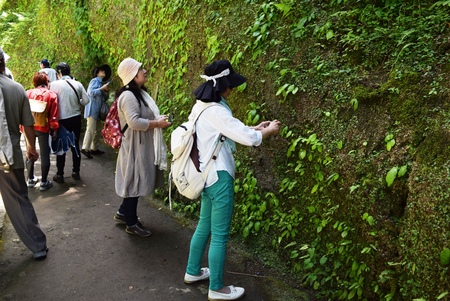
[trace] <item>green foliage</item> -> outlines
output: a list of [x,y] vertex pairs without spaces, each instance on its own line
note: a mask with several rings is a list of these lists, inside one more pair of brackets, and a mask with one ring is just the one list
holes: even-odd
[[386,136],[384,140],[386,143],[386,147],[387,151],[390,151],[395,144],[394,134],[390,134]]
[[[154,96],[158,90],[157,103],[162,113],[173,112],[175,117],[174,127],[187,119],[193,102],[192,91],[202,81],[199,77],[205,65],[215,59],[230,59],[235,70],[249,78],[247,83],[235,89],[228,100],[235,115],[251,127],[264,120],[279,119],[284,124],[280,136],[268,139],[259,149],[240,149],[236,154],[235,213],[231,233],[267,242],[299,279],[316,290],[319,297],[330,300],[381,300],[446,299],[450,290],[448,282],[449,206],[450,127],[448,41],[450,34],[448,23],[449,1],[361,1],[335,0],[327,2],[300,0],[267,1],[245,0],[239,5],[232,1],[127,1],[111,0],[43,1],[14,0],[0,3],[3,11],[0,20],[2,31],[1,44],[11,57],[8,65],[18,81],[28,88],[32,74],[37,71],[36,62],[46,56],[54,65],[62,60],[68,62],[77,78],[87,85],[94,65],[108,62],[115,71],[124,57],[133,57],[143,62],[149,74],[148,88]],[[197,218],[200,202],[176,199],[173,208],[192,218]],[[115,90],[121,83],[117,75],[113,74]],[[165,133],[166,141],[171,131],[170,127]],[[160,197],[168,200],[162,191]]]
[[444,248],[444,249],[440,254],[440,258],[441,264],[445,265],[449,265],[450,263],[450,249],[446,248]]

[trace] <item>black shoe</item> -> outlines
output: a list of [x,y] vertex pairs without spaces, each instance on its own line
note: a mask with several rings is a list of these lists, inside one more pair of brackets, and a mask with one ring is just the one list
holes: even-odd
[[27,186],[31,188],[33,188],[36,184],[38,181],[39,180],[35,177],[32,178],[34,179],[28,179]]
[[93,150],[89,152],[93,155],[100,155],[105,154],[105,152],[98,149],[97,150]]
[[88,159],[92,159],[93,157],[91,154],[91,152],[84,149],[83,150],[82,148],[81,153],[87,157]]
[[114,216],[114,220],[118,223],[122,224],[126,224],[126,220],[125,215],[120,214],[116,213]]
[[40,191],[45,191],[51,188],[52,186],[53,188],[53,185],[51,181],[47,180],[46,182],[41,182],[40,187]]
[[59,175],[57,174],[53,177],[53,181],[59,183],[64,183],[64,179],[63,175]]
[[[114,217],[114,219],[117,223],[122,224],[126,224],[126,220],[125,215],[118,213],[116,213]],[[138,216],[138,220],[137,224],[142,227],[143,227],[143,223],[140,220]]]
[[48,251],[49,251],[48,247],[45,247],[45,249],[41,251],[33,253],[33,258],[38,261],[40,260],[44,260],[47,256]]
[[81,179],[79,173],[77,172],[72,172],[72,178],[76,180],[80,180]]
[[140,225],[139,226],[139,223],[134,226],[130,227],[128,225],[125,229],[126,233],[143,237],[147,237],[152,235],[152,232],[144,227]]

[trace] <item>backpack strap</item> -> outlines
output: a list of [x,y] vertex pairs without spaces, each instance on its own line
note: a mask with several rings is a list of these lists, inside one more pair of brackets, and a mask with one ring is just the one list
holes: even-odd
[[41,94],[39,94],[35,92],[35,94],[34,98],[36,99],[36,97],[41,96],[45,97],[44,96],[50,91],[48,90],[45,91]]
[[[211,168],[214,161],[216,160],[222,145],[227,137],[220,135],[219,140],[217,143],[212,155],[207,164],[205,170],[201,173],[203,178],[206,182],[206,178]],[[213,106],[220,105],[214,103],[201,109],[201,110],[197,115],[194,120],[194,125],[195,125],[201,114],[207,109]]]
[[[118,118],[119,118],[118,114],[119,108],[119,98],[118,98],[114,101],[116,101],[117,117]],[[124,135],[124,134],[128,127],[128,123],[126,123],[124,127],[121,130],[122,135]],[[140,106],[140,103],[139,104]]]
[[121,130],[122,136],[124,134],[128,127],[128,126],[127,122],[122,130],[121,128]]
[[47,90],[45,91],[41,94],[35,93],[36,96],[43,96],[50,90]]
[[218,142],[210,159],[205,169],[202,173],[202,177],[205,181],[206,183],[206,178],[212,166],[213,162],[214,161],[216,160],[220,150],[226,138],[226,137],[222,135],[221,134]]
[[193,122],[195,125],[197,121],[202,113],[207,109],[213,106],[218,106],[221,104],[215,103],[210,103],[210,104],[202,108],[200,111],[195,117],[193,121]]

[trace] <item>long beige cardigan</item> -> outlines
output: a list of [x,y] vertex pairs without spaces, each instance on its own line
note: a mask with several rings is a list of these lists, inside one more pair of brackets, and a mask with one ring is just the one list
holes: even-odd
[[[151,109],[143,104],[139,105],[138,101],[131,91],[125,91],[120,96],[118,100],[118,111],[120,122],[122,127],[128,124],[128,128],[124,134],[121,147],[119,151],[116,167],[115,186],[117,195],[121,197],[136,197],[150,195],[154,192],[154,189],[163,185],[164,181],[164,173],[154,164],[155,158],[153,130],[147,130],[149,124],[148,120],[154,120],[155,116]],[[142,91],[145,97],[151,97],[144,91]]]

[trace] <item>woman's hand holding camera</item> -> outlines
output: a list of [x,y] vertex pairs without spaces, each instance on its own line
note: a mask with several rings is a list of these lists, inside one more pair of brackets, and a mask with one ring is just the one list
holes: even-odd
[[149,120],[149,125],[148,130],[156,128],[160,128],[164,129],[172,125],[172,123],[168,121],[168,116],[164,115],[161,115],[158,119],[154,120]]
[[265,121],[259,124],[255,129],[261,131],[263,138],[264,139],[270,136],[270,135],[274,135],[278,133],[280,128],[281,122],[277,120],[272,120],[274,121]]

